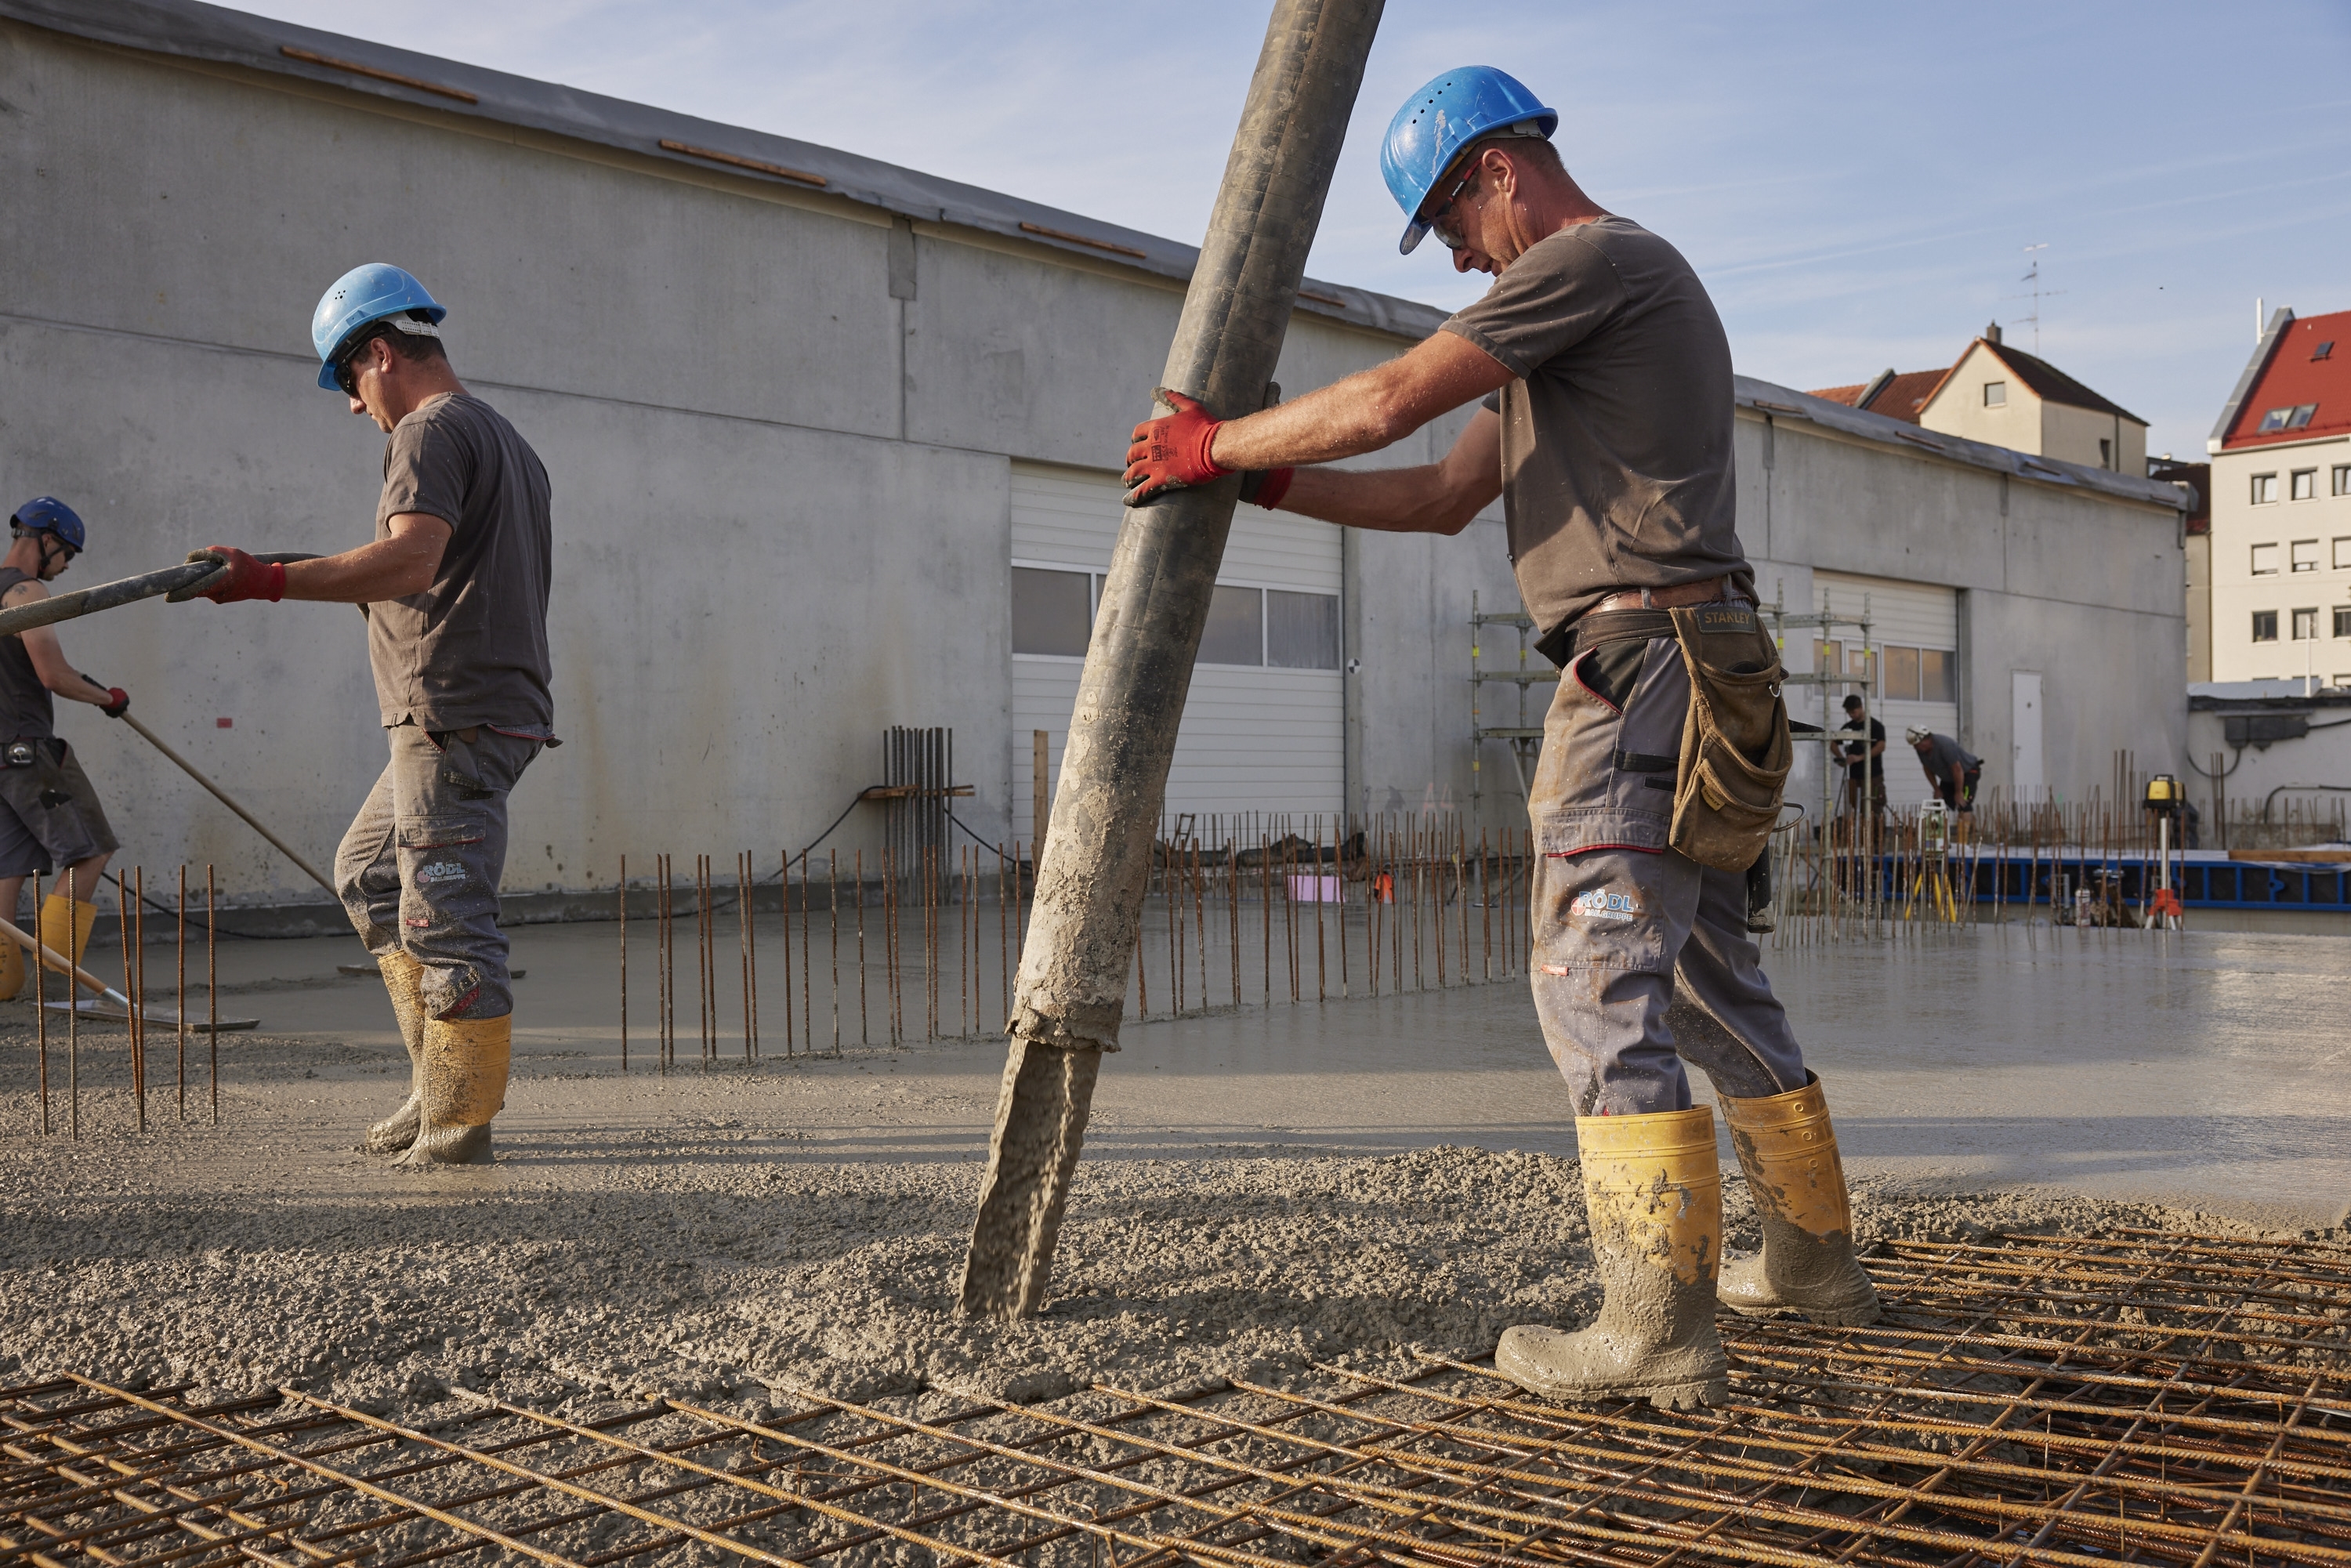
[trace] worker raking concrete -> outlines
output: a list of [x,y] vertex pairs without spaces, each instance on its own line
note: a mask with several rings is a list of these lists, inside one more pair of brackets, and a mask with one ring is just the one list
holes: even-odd
[[[1534,999],[1544,1035],[1573,1092],[1593,1246],[1606,1296],[1596,1323],[1578,1333],[1520,1325],[1501,1336],[1495,1364],[1527,1389],[1569,1400],[1636,1396],[1680,1407],[1722,1396],[1726,1361],[1713,1322],[1717,1300],[1749,1313],[1794,1310],[1830,1324],[1867,1323],[1879,1307],[1851,1248],[1849,1205],[1825,1106],[1745,928],[1745,873],[1763,849],[1791,757],[1776,652],[1756,619],[1751,573],[1735,528],[1732,370],[1724,329],[1694,270],[1668,243],[1589,199],[1550,143],[1558,116],[1506,73],[1473,67],[1435,78],[1395,113],[1382,152],[1384,172],[1406,217],[1402,250],[1435,233],[1458,268],[1495,274],[1489,291],[1405,356],[1277,407],[1221,423],[1193,402],[1136,428],[1126,476],[1132,501],[1239,472],[1255,503],[1362,528],[1456,535],[1499,493],[1521,599],[1562,672],[1529,805],[1539,852],[1531,904]],[[1712,1113],[1691,1103],[1685,1057],[1713,1080],[1762,1222],[1761,1256],[1725,1265]],[[1441,414],[1483,401],[1447,455],[1435,465],[1372,473],[1320,466],[1389,445]],[[1683,1011],[1705,1027],[1671,1028],[1678,977]]]
[[[98,706],[110,717],[128,711],[129,695],[78,672],[67,661],[56,632],[46,626],[0,639],[0,724],[5,727],[0,744],[0,911],[14,923],[26,877],[63,868],[67,873],[37,913],[38,940],[52,952],[79,963],[97,916],[93,896],[111,853],[120,847],[95,790],[67,742],[55,734],[53,694]],[[85,524],[71,508],[53,497],[26,502],[10,518],[11,544],[0,562],[0,607],[14,609],[48,598],[47,584],[65,571],[87,545]],[[0,943],[0,1000],[18,996],[24,982],[23,950],[11,941]]]
[[367,1132],[367,1147],[413,1164],[486,1163],[508,1076],[512,1002],[507,941],[496,924],[511,789],[539,751],[555,741],[546,622],[551,568],[550,488],[543,464],[507,421],[458,382],[438,336],[446,313],[415,278],[398,267],[371,263],[340,277],[319,303],[311,328],[321,389],[337,390],[388,435],[372,543],[333,556],[277,564],[224,546],[201,552],[230,569],[204,595],[219,602],[290,599],[366,605],[371,667],[392,756],[339,848],[334,880],[351,920],[378,962],[413,1062],[408,1101]]

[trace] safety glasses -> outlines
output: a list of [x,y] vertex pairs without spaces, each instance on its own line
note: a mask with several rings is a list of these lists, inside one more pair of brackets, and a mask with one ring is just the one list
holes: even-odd
[[355,362],[360,347],[364,347],[364,342],[354,346],[334,362],[334,378],[337,385],[349,398],[357,398]]
[[1467,248],[1466,242],[1453,224],[1452,212],[1455,205],[1478,179],[1478,170],[1474,169],[1453,187],[1443,201],[1426,219],[1428,230],[1443,246],[1451,250]]

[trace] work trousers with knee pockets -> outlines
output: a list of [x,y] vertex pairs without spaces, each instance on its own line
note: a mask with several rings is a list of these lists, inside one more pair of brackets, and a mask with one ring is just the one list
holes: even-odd
[[513,1011],[507,942],[497,925],[498,892],[507,846],[507,793],[545,743],[543,738],[481,727],[433,735],[412,724],[389,727],[392,758],[350,827],[336,856],[335,881],[348,915],[371,953],[403,949],[422,966],[420,990],[426,1014],[442,1019],[494,1019]]
[[1719,1094],[1745,1098],[1780,1094],[1807,1082],[1801,1053],[1745,926],[1745,875],[1703,866],[1668,847],[1677,760],[1689,698],[1688,674],[1677,640],[1666,637],[1595,646],[1574,658],[1558,684],[1530,804],[1538,857],[1531,900],[1532,991],[1548,1046],[1571,1088],[1578,1115],[1656,1113],[1691,1107],[1685,1060],[1706,1071]]

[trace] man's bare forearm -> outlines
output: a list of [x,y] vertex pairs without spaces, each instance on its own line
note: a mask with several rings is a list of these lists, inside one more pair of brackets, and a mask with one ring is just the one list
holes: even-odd
[[407,518],[396,519],[392,537],[331,556],[286,565],[285,599],[330,602],[369,603],[402,598],[423,591],[434,581],[451,529],[435,517],[404,527]]
[[1380,531],[1458,534],[1483,503],[1465,507],[1446,484],[1441,465],[1426,465],[1412,468],[1363,471],[1314,467],[1299,469],[1280,508],[1339,525]]
[[1480,350],[1451,332],[1438,331],[1399,358],[1356,373],[1276,408],[1223,423],[1216,433],[1210,455],[1226,469],[1244,471],[1326,463],[1382,449],[1443,414],[1485,395],[1510,380],[1510,373]]

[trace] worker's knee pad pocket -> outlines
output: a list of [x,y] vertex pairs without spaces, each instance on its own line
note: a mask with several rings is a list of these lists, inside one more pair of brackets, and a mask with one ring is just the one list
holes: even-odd
[[1537,967],[1554,976],[1583,968],[1665,973],[1672,967],[1666,936],[1670,866],[1664,847],[1667,819],[1620,811],[1564,812],[1538,830],[1541,870],[1532,915]]

